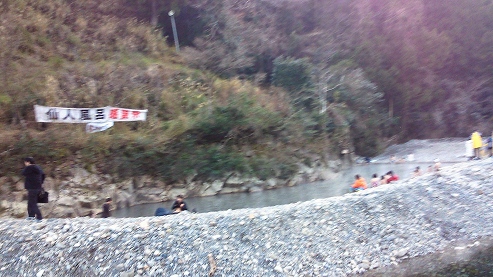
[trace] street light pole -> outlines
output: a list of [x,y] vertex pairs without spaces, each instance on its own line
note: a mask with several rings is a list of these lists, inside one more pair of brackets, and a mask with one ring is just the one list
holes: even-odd
[[180,51],[179,46],[178,36],[176,28],[176,25],[174,17],[174,11],[172,10],[167,14],[170,16],[171,20],[173,34],[175,45],[176,52],[178,52]]

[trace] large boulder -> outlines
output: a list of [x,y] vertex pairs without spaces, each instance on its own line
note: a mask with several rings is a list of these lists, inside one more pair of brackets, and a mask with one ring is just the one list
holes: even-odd
[[148,189],[140,190],[143,192],[150,195],[162,195],[164,191],[164,189],[162,188],[146,188]]
[[88,171],[80,167],[73,167],[75,168],[71,168],[70,171],[71,175],[73,176],[71,181],[76,184],[79,185],[83,184],[87,178],[91,175]]
[[244,185],[245,181],[246,180],[237,176],[233,176],[229,178],[224,182],[224,186],[227,187],[240,187]]
[[78,197],[77,203],[78,201],[78,206],[84,209],[94,209],[96,205],[96,203],[93,199],[89,199],[91,198],[84,196],[80,196],[82,197]]
[[203,183],[200,187],[198,194],[200,196],[210,196],[217,195],[223,188],[223,182],[218,180],[215,181],[211,183]]
[[172,199],[179,195],[187,196],[189,191],[186,187],[184,188],[172,188],[168,191],[167,195]]
[[235,193],[245,192],[249,192],[249,188],[246,186],[239,186],[237,187],[224,187],[221,191],[222,194]]
[[117,185],[120,190],[124,190],[130,192],[128,193],[133,193],[135,188],[134,183],[135,182],[131,179],[128,179],[121,182],[117,183]]
[[[50,217],[65,218],[70,218],[79,216],[79,213],[74,210],[74,207],[70,206],[54,206],[50,214]],[[41,212],[43,213],[43,208],[41,208]]]
[[280,182],[279,182],[280,180],[273,178],[271,178],[267,180],[264,183],[264,188],[267,189],[273,189],[278,187]]
[[27,217],[27,202],[23,201],[24,202],[10,202],[8,206],[8,210],[11,216],[16,218],[20,218]]
[[56,180],[50,177],[46,177],[46,178],[43,184],[43,188],[46,190],[55,190],[56,184]]
[[113,201],[118,209],[119,208],[120,208],[132,206],[136,204],[136,202],[135,195],[130,193],[129,192],[120,190],[120,191],[117,192],[117,196],[116,197]]
[[151,177],[147,176],[136,176],[138,177],[134,177],[133,180],[136,189],[137,188],[151,187],[154,185],[154,181]]
[[103,183],[99,177],[99,176],[95,174],[91,174],[85,178],[82,184],[86,187],[94,188],[98,188],[99,186],[103,185]]
[[26,200],[27,200],[27,192],[23,191],[16,191],[11,193],[11,196],[9,200],[13,201],[14,202],[20,202]]
[[76,203],[75,199],[71,196],[60,196],[56,201],[57,205],[62,206],[70,207],[74,205]]
[[118,185],[116,184],[107,184],[103,186],[100,189],[101,198],[106,198],[108,197],[115,198],[119,190],[117,189]]
[[24,186],[24,182],[22,181],[18,181],[20,182],[10,183],[11,182],[5,183],[5,186],[6,188],[10,186],[10,184],[13,184],[13,189],[17,191],[21,191],[25,189]]

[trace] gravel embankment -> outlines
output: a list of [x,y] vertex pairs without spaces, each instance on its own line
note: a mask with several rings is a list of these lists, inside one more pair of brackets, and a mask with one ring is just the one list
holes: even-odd
[[442,139],[411,140],[403,144],[398,144],[388,147],[380,156],[373,158],[377,162],[388,162],[391,155],[393,155],[397,157],[406,159],[409,154],[413,154],[415,162],[422,163],[432,163],[437,158],[441,160],[441,162],[450,163],[462,162],[467,161],[465,144],[468,138],[440,138]]
[[122,219],[96,219],[86,218],[64,219],[47,219],[40,223],[23,220],[2,220],[0,226],[0,276],[229,276],[344,276],[388,266],[410,258],[436,252],[447,247],[474,247],[474,242],[480,239],[491,238],[493,234],[493,158],[446,167],[438,174],[429,174],[413,179],[343,196],[267,208],[234,210],[200,214],[184,213],[172,216]]

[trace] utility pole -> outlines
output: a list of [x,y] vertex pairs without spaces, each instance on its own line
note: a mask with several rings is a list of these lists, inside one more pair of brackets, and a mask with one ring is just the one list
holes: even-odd
[[172,10],[167,14],[170,16],[171,20],[173,34],[175,46],[176,52],[178,52],[180,51],[179,46],[178,36],[177,32],[176,25],[174,17],[174,11]]

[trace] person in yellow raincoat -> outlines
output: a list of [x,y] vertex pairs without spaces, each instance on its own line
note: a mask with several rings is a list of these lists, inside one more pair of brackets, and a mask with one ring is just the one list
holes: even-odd
[[480,150],[482,146],[482,141],[481,134],[477,131],[476,131],[472,133],[471,138],[474,151],[474,159],[480,159]]

